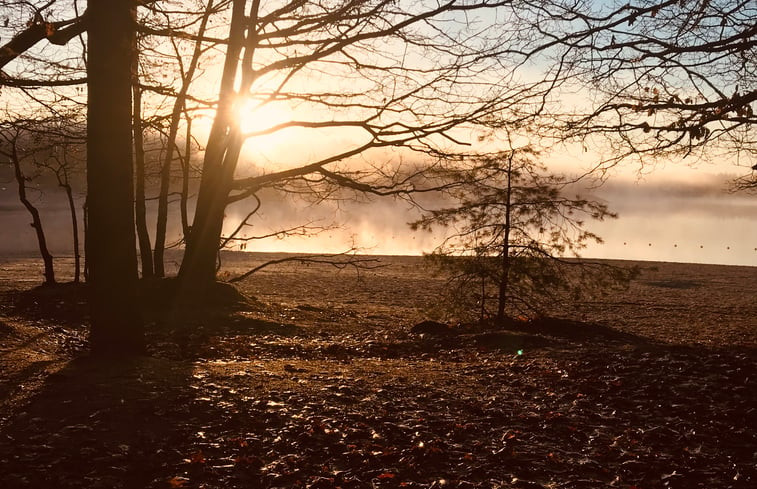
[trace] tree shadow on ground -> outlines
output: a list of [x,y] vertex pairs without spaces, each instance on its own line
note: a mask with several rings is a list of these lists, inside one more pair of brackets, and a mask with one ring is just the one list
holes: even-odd
[[[494,480],[517,487],[545,488],[567,479],[566,487],[605,487],[620,473],[626,486],[663,487],[668,479],[681,487],[726,476],[734,487],[752,487],[755,475],[751,465],[754,443],[751,431],[744,431],[753,401],[754,358],[662,345],[647,347],[647,340],[600,325],[558,320],[519,324],[520,329],[477,331],[452,330],[442,335],[411,334],[393,322],[373,331],[362,331],[356,321],[354,333],[322,335],[309,327],[265,319],[235,307],[218,307],[207,316],[193,313],[186,327],[152,324],[151,338],[175,342],[185,338],[185,355],[170,357],[166,346],[153,341],[156,356],[128,360],[79,358],[51,376],[34,397],[0,430],[0,487],[6,489],[47,487],[72,488],[270,487],[438,488],[437,478],[456,479],[449,488],[488,488]],[[590,443],[594,450],[577,463],[573,456]],[[685,449],[714,443],[694,458]]]
[[[204,296],[195,300],[178,303],[179,282],[176,278],[140,279],[139,286],[140,308],[145,322],[170,323],[190,322],[195,323],[203,319],[222,317],[239,310],[259,310],[262,306],[256,299],[247,297],[231,285],[221,282],[215,282],[206,291]],[[12,305],[11,310],[13,314],[33,320],[41,320],[72,325],[79,325],[87,322],[89,317],[88,294],[88,284],[68,282],[67,283],[45,284],[26,290],[7,292],[8,300]]]
[[[176,451],[192,434],[197,420],[193,408],[193,393],[189,385],[192,364],[146,357],[125,360],[82,358],[73,361],[57,373],[49,376],[44,386],[1,431],[0,458],[3,468],[1,479],[3,488],[71,487],[104,488],[165,486],[165,481],[172,476],[165,461],[172,461],[172,467],[181,466],[183,454]],[[212,416],[212,411],[202,414]]]
[[291,323],[282,323],[250,317],[236,311],[226,311],[217,309],[211,312],[206,311],[189,320],[150,325],[147,332],[148,348],[153,355],[171,358],[190,359],[207,359],[235,352],[236,357],[244,356],[255,357],[257,352],[250,351],[247,347],[254,344],[264,344],[275,343],[285,338],[290,339],[303,335],[304,329]]
[[511,321],[504,327],[509,330],[581,342],[591,341],[639,345],[649,344],[651,340],[642,336],[622,331],[600,323],[579,321],[570,319],[546,317],[525,321]]

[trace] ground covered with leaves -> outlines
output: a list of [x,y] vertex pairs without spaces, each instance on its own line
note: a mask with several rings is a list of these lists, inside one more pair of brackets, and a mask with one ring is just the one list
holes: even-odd
[[[642,263],[643,273],[629,290],[578,304],[561,319],[515,324],[508,330],[462,327],[413,330],[413,326],[433,313],[442,281],[431,277],[418,258],[383,258],[386,267],[356,275],[317,266],[284,265],[261,271],[240,285],[249,299],[244,306],[189,315],[183,329],[156,319],[149,324],[150,356],[117,363],[87,358],[85,294],[73,285],[37,290],[27,276],[34,262],[15,259],[2,262],[0,301],[0,487],[141,488],[596,488],[757,488],[757,310],[752,291],[757,288],[757,268]],[[227,257],[227,271],[233,275],[267,257],[240,254]]]

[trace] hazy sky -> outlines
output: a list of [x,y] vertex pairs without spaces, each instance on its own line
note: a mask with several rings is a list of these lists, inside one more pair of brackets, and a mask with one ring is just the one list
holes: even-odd
[[[598,223],[589,223],[588,227],[606,240],[604,245],[591,246],[583,255],[593,257],[757,265],[757,195],[730,194],[726,191],[727,179],[719,175],[738,171],[729,161],[720,166],[691,169],[683,165],[671,163],[640,178],[633,167],[620,170],[604,185],[588,191],[620,214],[620,219]],[[284,251],[343,251],[354,244],[366,252],[416,254],[431,251],[440,240],[442,233],[411,232],[407,223],[418,217],[417,212],[404,203],[387,200],[375,200],[369,204],[346,203],[337,208],[332,202],[306,209],[299,203],[267,196],[257,221],[255,234],[262,234],[301,223],[304,215],[318,225],[327,225],[335,221],[346,226],[342,229],[328,230],[313,238],[268,239],[249,243],[247,250]],[[243,160],[240,168],[263,168],[270,171],[304,163],[332,152],[337,148],[351,146],[360,136],[342,128],[337,132],[291,129],[259,139],[244,159],[255,161],[255,167]],[[17,201],[14,184],[7,172],[0,171],[0,251],[35,250],[34,232],[28,225],[29,217]],[[66,252],[70,239],[69,220],[62,193],[50,188],[42,194],[31,194],[42,206],[44,223],[50,234],[52,248],[59,252]],[[244,130],[254,132],[293,118],[320,118],[319,114],[295,114],[287,103],[273,104],[255,110],[255,104],[242,107]],[[210,117],[199,117],[194,124],[201,142],[209,127]],[[229,208],[227,230],[236,226],[233,218],[246,214],[239,206]],[[585,92],[577,92],[567,101],[578,104],[585,98]],[[582,154],[584,160],[598,159],[595,154]],[[578,171],[573,161],[566,167],[571,171]]]

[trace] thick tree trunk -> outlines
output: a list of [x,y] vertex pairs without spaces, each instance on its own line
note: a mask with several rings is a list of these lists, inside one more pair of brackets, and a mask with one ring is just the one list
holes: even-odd
[[43,259],[44,269],[45,284],[53,284],[56,282],[54,273],[53,258],[48,249],[44,232],[40,216],[38,211],[34,205],[29,201],[26,195],[26,178],[23,174],[20,164],[20,160],[18,156],[15,141],[13,143],[11,159],[14,166],[14,172],[18,187],[18,194],[21,202],[31,215],[32,219],[31,225],[35,230],[36,235],[40,252]]
[[222,233],[226,207],[235,168],[241,146],[238,136],[226,146],[226,141],[219,140],[212,149],[210,144],[206,152],[219,152],[218,157],[222,158],[223,163],[219,165],[206,166],[202,178],[193,222],[179,274],[183,290],[202,293],[207,286],[215,281],[217,256]]
[[91,347],[94,354],[132,354],[144,350],[144,334],[138,306],[138,281],[134,223],[134,204],[132,149],[131,63],[135,31],[135,5],[133,0],[89,0],[88,63],[88,136],[87,143],[88,221],[87,249],[88,253],[91,315]]
[[200,192],[191,231],[187,243],[179,274],[183,290],[194,290],[201,293],[205,287],[215,281],[217,252],[222,231],[226,197],[219,184],[215,192]]
[[245,0],[233,0],[230,34],[221,82],[218,110],[209,137],[204,157],[202,174],[194,218],[179,273],[181,300],[203,293],[215,280],[217,255],[221,237],[225,211],[242,142],[238,124],[232,112],[236,97],[235,84],[240,56],[244,44],[245,18]]

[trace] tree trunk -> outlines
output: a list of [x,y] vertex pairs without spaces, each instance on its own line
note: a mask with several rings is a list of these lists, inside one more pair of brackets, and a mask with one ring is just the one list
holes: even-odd
[[61,184],[66,193],[70,211],[72,222],[73,245],[74,257],[74,283],[80,283],[80,271],[81,273],[80,259],[78,225],[75,203],[71,186],[66,179],[66,182]]
[[169,131],[168,139],[166,145],[166,157],[161,168],[156,227],[154,253],[154,274],[158,277],[165,277],[164,260],[164,254],[167,228],[168,210],[168,197],[170,182],[170,174],[174,151],[174,146],[177,134],[175,126],[172,121]]
[[14,172],[18,187],[18,194],[21,202],[29,212],[32,218],[31,226],[35,229],[39,248],[44,264],[44,270],[45,284],[53,284],[56,282],[54,273],[53,258],[48,249],[44,232],[40,216],[38,211],[34,205],[29,201],[26,195],[26,178],[22,172],[16,146],[16,141],[13,141],[11,159],[14,166]]
[[[223,147],[212,148],[223,153],[219,155],[223,159],[223,163],[206,167],[203,172],[194,218],[179,274],[183,290],[194,290],[200,294],[205,287],[215,281],[217,256],[222,233],[225,211],[235,168],[241,146],[241,141],[233,141],[226,146],[226,142],[221,140],[214,145]],[[210,143],[206,152],[212,151]]]
[[506,180],[505,223],[503,234],[501,258],[501,266],[499,284],[497,321],[502,322],[505,318],[505,311],[509,286],[510,270],[511,266],[510,245],[510,235],[512,224],[511,220],[513,208],[512,201],[512,163],[514,155],[511,153],[508,160],[508,164],[506,172]]
[[234,86],[238,71],[239,57],[244,44],[245,16],[245,0],[234,0],[233,6],[229,41],[222,75],[218,108],[209,137],[204,157],[202,174],[193,222],[179,273],[180,292],[185,298],[203,293],[206,288],[215,281],[216,269],[215,264],[222,231],[225,211],[242,142],[238,124],[234,117],[233,108],[236,97]]
[[184,241],[187,242],[190,231],[188,212],[189,186],[191,153],[191,141],[192,143],[191,133],[192,121],[188,114],[185,114],[186,126],[185,148],[184,155],[182,159],[182,185],[180,197],[180,212],[183,236]]
[[[166,144],[166,155],[161,169],[160,190],[159,196],[154,257],[155,271],[156,276],[163,277],[165,273],[164,268],[164,256],[168,214],[168,197],[170,182],[171,168],[174,152],[180,153],[176,142],[180,122],[185,109],[187,93],[192,82],[202,53],[202,42],[198,40],[195,45],[192,57],[186,72],[182,74],[182,85],[174,103],[169,128],[169,132]],[[184,181],[182,189],[182,223],[185,235],[188,228],[186,224],[186,212],[185,187],[188,183],[188,176],[190,137],[190,132],[188,128],[187,133],[187,153],[184,157]],[[211,0],[207,6],[200,25],[198,33],[200,37],[204,35],[209,18],[213,10],[213,1]]]
[[144,350],[144,333],[138,307],[138,281],[135,237],[132,144],[131,64],[135,30],[135,3],[131,0],[89,0],[88,63],[88,135],[87,142],[88,226],[87,246],[89,267],[91,322],[90,344],[93,354],[133,354]]
[[89,221],[88,212],[88,204],[86,198],[82,207],[83,213],[83,220],[84,242],[84,259],[83,274],[85,282],[89,282],[89,255],[88,240],[89,232],[88,225]]
[[145,157],[143,131],[141,113],[141,91],[137,71],[137,58],[135,54],[132,88],[133,94],[133,130],[135,159],[135,215],[141,265],[142,277],[154,277],[154,270],[151,244],[146,219],[145,188]]

